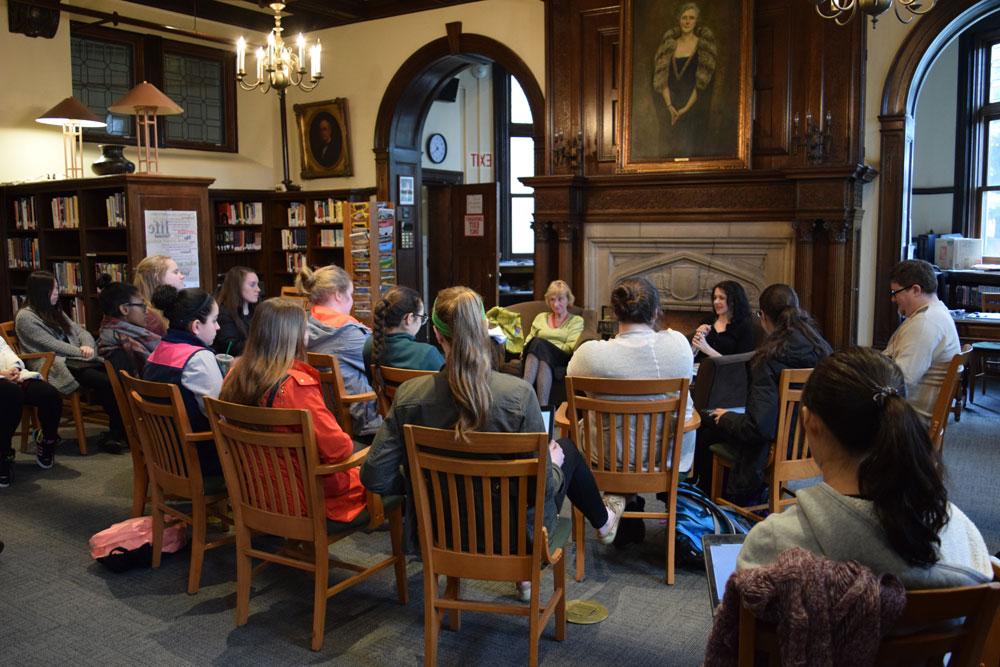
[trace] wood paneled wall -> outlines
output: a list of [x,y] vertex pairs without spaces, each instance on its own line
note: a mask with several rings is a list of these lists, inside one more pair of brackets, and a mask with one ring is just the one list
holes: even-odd
[[[546,94],[548,118],[545,174],[530,180],[535,189],[536,291],[558,275],[582,286],[581,244],[587,222],[728,222],[781,221],[794,226],[796,237],[796,287],[834,345],[851,343],[855,338],[857,262],[862,186],[875,175],[863,163],[863,104],[865,25],[861,20],[842,27],[819,18],[810,3],[799,0],[756,0],[754,7],[753,130],[750,170],[691,173],[618,174],[616,136],[621,70],[619,5],[605,0],[547,0]],[[793,152],[793,116],[821,118],[831,112],[833,140],[828,157],[820,163],[810,163],[803,151]],[[553,161],[552,138],[557,132],[572,138],[583,132],[583,160],[578,169]],[[594,303],[605,301],[606,295],[595,295]]]

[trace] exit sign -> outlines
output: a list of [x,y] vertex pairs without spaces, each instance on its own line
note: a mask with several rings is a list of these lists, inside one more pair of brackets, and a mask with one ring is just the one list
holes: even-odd
[[474,167],[492,167],[492,153],[487,153],[471,152],[470,155],[471,160]]

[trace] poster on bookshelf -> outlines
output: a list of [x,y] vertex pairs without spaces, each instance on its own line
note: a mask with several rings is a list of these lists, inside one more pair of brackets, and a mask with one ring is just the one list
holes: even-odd
[[145,210],[145,236],[147,256],[158,255],[167,255],[175,261],[185,277],[184,281],[185,287],[200,287],[200,277],[197,211],[169,210]]

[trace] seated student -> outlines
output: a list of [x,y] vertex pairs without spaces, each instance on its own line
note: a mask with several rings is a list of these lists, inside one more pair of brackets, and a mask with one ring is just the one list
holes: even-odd
[[776,436],[779,407],[778,389],[782,370],[789,368],[812,368],[832,350],[818,330],[810,315],[799,307],[798,296],[789,285],[775,284],[765,289],[759,300],[761,323],[768,336],[751,361],[744,413],[719,408],[712,411],[712,418],[703,422],[703,437],[699,436],[699,442],[707,444],[703,449],[700,445],[695,455],[700,487],[708,493],[711,482],[711,453],[706,446],[723,441],[734,449],[736,457],[727,488],[729,496],[739,504],[752,504],[760,498],[766,487],[764,473],[771,444]]
[[[198,288],[177,289],[169,285],[162,285],[153,294],[153,304],[166,315],[170,325],[166,334],[147,360],[141,376],[147,380],[178,385],[193,432],[210,431],[204,400],[205,396],[218,397],[223,383],[223,376],[211,345],[218,330],[217,320],[219,309],[212,295]],[[200,464],[204,475],[221,475],[221,467],[214,444],[210,442],[199,444]]]
[[[572,376],[642,379],[691,378],[693,363],[688,342],[682,334],[669,329],[657,332],[654,328],[659,312],[660,297],[657,288],[645,277],[623,279],[612,289],[611,302],[619,327],[618,335],[609,341],[587,341],[578,348],[569,362],[566,374]],[[642,519],[624,519],[615,542],[616,546],[642,541],[645,529]],[[679,469],[686,473],[691,467],[694,459],[696,435],[693,431],[684,435]],[[640,495],[628,500],[626,511],[642,511],[645,503]],[[689,396],[683,422],[692,417],[694,407]],[[622,461],[622,445],[619,432],[617,460]],[[662,423],[655,426],[659,442]],[[634,424],[629,432],[637,433]],[[647,454],[643,453],[642,460],[647,460]],[[601,398],[617,398],[602,395]],[[602,441],[609,442],[606,436]]]
[[[252,322],[244,353],[235,363],[224,384],[220,396],[222,400],[245,405],[301,409],[311,412],[319,458],[322,464],[335,464],[353,455],[354,443],[342,430],[325,404],[318,372],[305,361],[306,316],[299,302],[287,299],[273,298],[265,301],[258,307]],[[323,481],[327,518],[345,523],[353,520],[366,506],[365,490],[360,481],[357,467],[347,471],[324,476]]]
[[26,405],[36,408],[41,428],[41,436],[36,445],[36,462],[43,470],[53,466],[55,448],[59,441],[58,430],[62,407],[62,395],[37,373],[26,369],[24,363],[0,336],[0,403],[4,406],[0,414],[0,488],[7,488],[13,482],[15,453],[11,441],[22,419],[22,408]]
[[416,334],[427,320],[424,304],[415,290],[404,286],[394,286],[374,307],[374,327],[371,335],[365,342],[363,351],[365,368],[370,371],[372,364],[416,370],[439,370],[444,364],[444,359],[439,350],[432,345],[414,340]]
[[[441,373],[408,380],[396,393],[391,410],[377,434],[361,471],[361,479],[366,488],[382,494],[399,494],[405,492],[401,468],[406,460],[403,426],[409,424],[455,430],[458,439],[466,432],[536,433],[545,431],[537,398],[531,386],[521,379],[492,370],[489,349],[488,325],[480,296],[466,287],[452,287],[441,291],[434,304],[432,319],[435,335],[445,352],[445,366]],[[591,472],[572,441],[564,439],[549,445],[549,472],[545,492],[545,526],[552,531],[564,497],[568,497],[597,531],[599,540],[606,545],[612,543],[624,505],[618,495],[602,499]],[[523,582],[518,586],[522,600],[530,597],[530,590]]]
[[739,555],[738,568],[758,567],[774,562],[783,551],[797,546],[837,561],[854,560],[880,574],[898,575],[906,587],[918,589],[974,585],[992,580],[990,557],[980,532],[962,511],[948,501],[941,462],[933,449],[926,428],[905,397],[905,380],[900,368],[887,357],[871,349],[855,348],[835,353],[818,364],[803,391],[801,417],[810,449],[822,472],[823,483],[797,492],[798,503],[779,514],[772,514],[752,529]]
[[168,325],[167,319],[152,303],[152,295],[156,288],[162,285],[170,285],[179,290],[184,289],[184,275],[174,260],[167,255],[154,255],[146,257],[139,262],[135,268],[134,283],[147,305],[145,328],[150,331],[162,337],[166,332]]
[[714,285],[712,302],[715,315],[713,323],[699,326],[692,339],[691,347],[696,354],[696,362],[707,356],[714,357],[751,352],[754,348],[754,331],[752,318],[746,292],[738,282],[726,280]]
[[[353,304],[353,284],[349,276],[342,268],[331,265],[313,270],[305,266],[301,269],[296,279],[296,288],[307,295],[311,306],[308,320],[309,340],[307,349],[311,352],[336,355],[346,390],[351,394],[361,394],[372,390],[367,378],[363,355],[363,348],[371,330],[350,315]],[[381,424],[381,418],[378,414],[376,400],[351,404],[350,411],[354,431],[351,436],[362,439],[370,438]]]
[[103,315],[97,342],[98,354],[104,359],[109,360],[116,371],[124,370],[134,376],[140,376],[146,360],[162,339],[144,327],[146,320],[147,305],[134,285],[118,282],[106,282],[102,287],[99,297]]
[[574,296],[567,283],[561,280],[555,280],[548,286],[544,298],[551,312],[542,312],[536,316],[525,339],[525,346],[522,354],[524,361],[523,378],[535,387],[536,395],[541,405],[548,405],[553,379],[564,375],[569,360],[584,329],[584,321],[581,316],[569,314],[568,309],[574,302]]
[[258,275],[252,269],[242,266],[234,266],[227,271],[216,297],[219,305],[219,331],[212,346],[218,352],[238,356],[242,354],[247,337],[254,309],[259,300],[261,292]]
[[24,353],[41,352],[54,352],[56,356],[48,378],[49,383],[64,396],[70,395],[82,386],[93,391],[96,398],[109,418],[110,428],[102,437],[101,447],[112,454],[124,451],[124,430],[119,409],[101,359],[97,357],[94,338],[84,328],[68,317],[59,304],[59,286],[54,275],[46,271],[35,271],[28,277],[26,306],[17,311],[15,327],[21,349]]

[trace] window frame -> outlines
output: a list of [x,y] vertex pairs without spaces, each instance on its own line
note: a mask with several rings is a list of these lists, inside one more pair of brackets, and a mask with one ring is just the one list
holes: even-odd
[[[225,134],[224,141],[220,145],[168,138],[164,118],[157,119],[158,147],[232,153],[238,153],[238,114],[236,88],[235,52],[128,31],[97,26],[73,21],[71,25],[70,37],[85,37],[130,46],[133,53],[133,87],[145,79],[162,90],[164,78],[163,58],[167,54],[191,56],[218,61],[222,66],[224,116],[223,125]],[[85,142],[98,143],[117,143],[136,140],[133,122],[127,135],[112,135],[99,128],[84,129],[83,138]]]
[[523,137],[535,140],[533,123],[515,123],[511,121],[511,85],[512,75],[496,62],[493,67],[494,126],[495,132],[495,172],[499,189],[498,216],[498,228],[500,261],[529,260],[534,259],[534,250],[530,253],[512,253],[513,226],[512,213],[512,200],[516,198],[534,199],[536,194],[516,193],[511,192],[511,151],[510,146],[511,138]]

